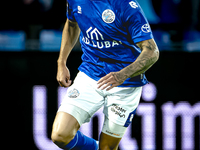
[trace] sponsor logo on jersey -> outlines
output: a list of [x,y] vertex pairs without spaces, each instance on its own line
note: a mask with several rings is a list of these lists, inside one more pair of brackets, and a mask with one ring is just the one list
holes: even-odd
[[127,110],[126,110],[119,106],[115,104],[112,104],[111,111],[115,113],[115,115],[118,115],[121,119],[122,117],[125,118],[126,117],[125,113],[126,113]]
[[131,1],[130,3],[129,1],[130,6],[135,9],[139,7],[138,6],[136,2]]
[[115,13],[111,10],[109,9],[105,9],[107,10],[103,11],[102,16],[103,21],[107,23],[111,23],[114,22],[115,18]]
[[92,44],[93,47],[96,47],[100,49],[105,48],[109,48],[117,46],[123,43],[121,41],[117,41],[115,40],[109,41],[105,40],[102,33],[96,28],[91,27],[87,30],[86,31],[86,35],[88,36],[83,36],[82,41],[86,44]]
[[107,130],[106,131],[106,132],[112,135],[119,136],[121,135],[119,134],[118,134],[111,132]]
[[73,98],[77,98],[80,94],[78,90],[74,88],[73,90],[69,91],[68,96],[68,97]]
[[82,14],[82,11],[81,6],[77,6],[78,12],[80,14]]
[[152,31],[151,30],[149,24],[144,24],[141,28],[144,33],[148,33]]

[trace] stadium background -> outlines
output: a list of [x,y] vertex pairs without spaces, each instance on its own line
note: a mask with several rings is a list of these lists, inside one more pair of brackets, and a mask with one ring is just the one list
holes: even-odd
[[[1,98],[1,125],[3,141],[1,145],[12,149],[16,148],[37,150],[38,149],[44,150],[57,149],[50,141],[50,137],[51,129],[59,101],[67,89],[59,88],[56,79],[56,61],[58,57],[62,30],[65,21],[66,1],[62,0],[58,1],[52,0],[8,0],[0,2],[0,42]],[[199,80],[200,35],[199,8],[200,4],[199,0],[137,0],[143,8],[150,23],[154,34],[155,39],[160,49],[160,60],[146,73],[150,83],[145,88],[142,95],[141,102],[136,116],[134,117],[133,122],[120,145],[120,150],[144,149],[145,150],[162,149],[171,150],[178,149],[191,150],[200,150],[200,105],[198,92]],[[67,65],[70,69],[72,80],[76,75],[77,69],[81,62],[81,53],[80,46],[78,42],[70,55]],[[102,119],[98,112],[94,117],[91,123],[82,128],[82,131],[98,140]]]

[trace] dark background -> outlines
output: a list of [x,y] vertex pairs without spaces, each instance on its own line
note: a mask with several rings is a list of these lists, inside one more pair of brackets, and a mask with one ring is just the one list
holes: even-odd
[[[12,144],[21,149],[26,149],[28,144],[31,148],[30,149],[37,149],[34,144],[32,129],[32,89],[34,85],[45,85],[48,90],[48,135],[50,138],[51,128],[57,108],[57,90],[58,84],[56,80],[56,61],[58,56],[57,52],[53,53],[43,52],[23,52],[11,53],[5,52],[0,54],[1,83],[2,87],[1,94],[1,99],[2,105],[5,110],[2,109],[2,123],[3,127],[6,131],[6,135],[2,138],[7,139],[6,142],[10,143],[10,139],[12,140]],[[171,101],[175,104],[181,101],[189,102],[192,105],[199,101],[199,90],[198,86],[200,83],[198,76],[198,68],[200,53],[189,53],[173,52],[173,56],[171,52],[161,52],[159,61],[146,73],[149,80],[156,85],[158,92],[157,96],[154,102],[156,106],[156,141],[157,149],[162,149],[162,116],[161,107],[165,102]],[[70,56],[67,64],[71,72],[72,79],[74,78],[77,72],[77,68],[81,62],[80,55],[81,57],[81,52],[72,52]],[[132,126],[134,129],[133,135],[141,146],[141,118],[137,115],[134,119]],[[197,134],[195,137],[195,149],[199,149],[199,120],[197,117],[194,128]],[[181,119],[178,117],[177,128],[177,149],[181,148],[181,135],[180,131]],[[98,134],[94,134],[94,138],[98,139]],[[96,133],[97,126],[95,126],[94,131]],[[146,103],[142,99],[141,102]]]
[[[66,0],[49,0],[49,5],[45,4],[43,0],[0,0],[0,37],[2,33],[16,32],[21,31],[25,33],[25,48],[20,50],[0,48],[0,66],[1,92],[1,117],[2,132],[6,134],[1,134],[3,139],[2,145],[10,149],[37,149],[33,139],[33,125],[32,91],[34,85],[45,85],[48,90],[48,117],[48,136],[50,139],[51,128],[57,109],[57,92],[58,84],[56,80],[57,60],[59,53],[59,48],[52,50],[43,51],[40,47],[40,33],[44,30],[52,30],[60,33],[66,20]],[[153,7],[156,14],[161,20],[157,23],[150,23],[156,38],[158,30],[162,37],[165,33],[169,36],[170,44],[160,41],[158,36],[157,44],[161,51],[159,60],[146,74],[149,81],[153,82],[156,86],[158,91],[157,96],[153,103],[156,105],[156,145],[158,150],[162,150],[162,115],[161,106],[165,103],[171,101],[175,104],[181,101],[188,102],[193,105],[199,101],[199,76],[200,40],[200,36],[199,5],[199,0],[152,0]],[[81,62],[81,51],[78,45],[71,53],[67,65],[71,73],[71,77],[73,80],[78,71],[77,69]],[[132,136],[136,138],[141,150],[141,139],[142,135],[141,130],[141,117],[135,116],[132,126],[133,130]],[[200,150],[200,131],[199,116],[195,117],[195,149]],[[176,149],[181,149],[181,118],[177,117]],[[188,42],[192,46],[196,44],[192,51],[184,44]],[[97,127],[93,129],[95,139],[98,139]],[[149,103],[142,100],[141,98],[141,103]],[[3,44],[0,39],[0,46]],[[140,3],[142,0],[138,0]]]
[[[51,29],[58,30],[62,31],[62,29],[66,19],[65,15],[66,13],[66,0],[58,0],[60,1],[52,0],[2,0],[0,3],[0,19],[1,17],[0,31],[25,31],[26,35],[26,39],[39,39],[39,34],[42,30]],[[145,0],[151,2],[154,12],[158,16],[160,20],[156,23],[150,20],[151,26],[153,30],[158,30],[167,31],[170,35],[172,42],[182,42],[182,40],[186,40],[185,34],[189,31],[193,31],[198,32],[200,31],[200,22],[199,18],[200,14],[199,8],[200,4],[200,0],[158,0]],[[142,6],[146,4],[144,0],[137,0]]]

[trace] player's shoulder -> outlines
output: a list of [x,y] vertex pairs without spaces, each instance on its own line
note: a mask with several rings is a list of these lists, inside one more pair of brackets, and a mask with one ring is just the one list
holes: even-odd
[[[141,9],[139,3],[136,1],[138,0],[110,0],[113,1],[113,3],[114,5],[115,3],[115,7],[117,7],[121,9],[121,11],[124,11],[122,12],[130,10],[133,12],[136,12]],[[114,1],[116,2],[114,3],[114,2]]]

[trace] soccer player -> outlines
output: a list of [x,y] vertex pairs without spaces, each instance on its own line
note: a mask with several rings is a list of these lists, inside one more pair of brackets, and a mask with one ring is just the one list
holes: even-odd
[[[143,86],[148,83],[144,73],[158,60],[159,52],[155,42],[149,25],[140,6],[136,0],[68,0],[67,5],[67,20],[63,30],[62,40],[60,52],[58,60],[57,80],[62,87],[69,87],[61,105],[58,110],[53,126],[52,135],[52,139],[55,144],[61,148],[68,150],[98,150],[117,150],[120,141],[124,134],[126,129],[131,123],[139,103]],[[103,127],[100,135],[99,144],[93,139],[82,134],[79,130],[80,126],[84,123],[89,122],[94,113],[102,107],[105,108],[103,112],[105,117]],[[82,63],[79,68],[79,72],[76,77],[74,82],[71,86],[70,73],[66,65],[67,59],[80,34],[81,47],[83,52],[82,59]]]

